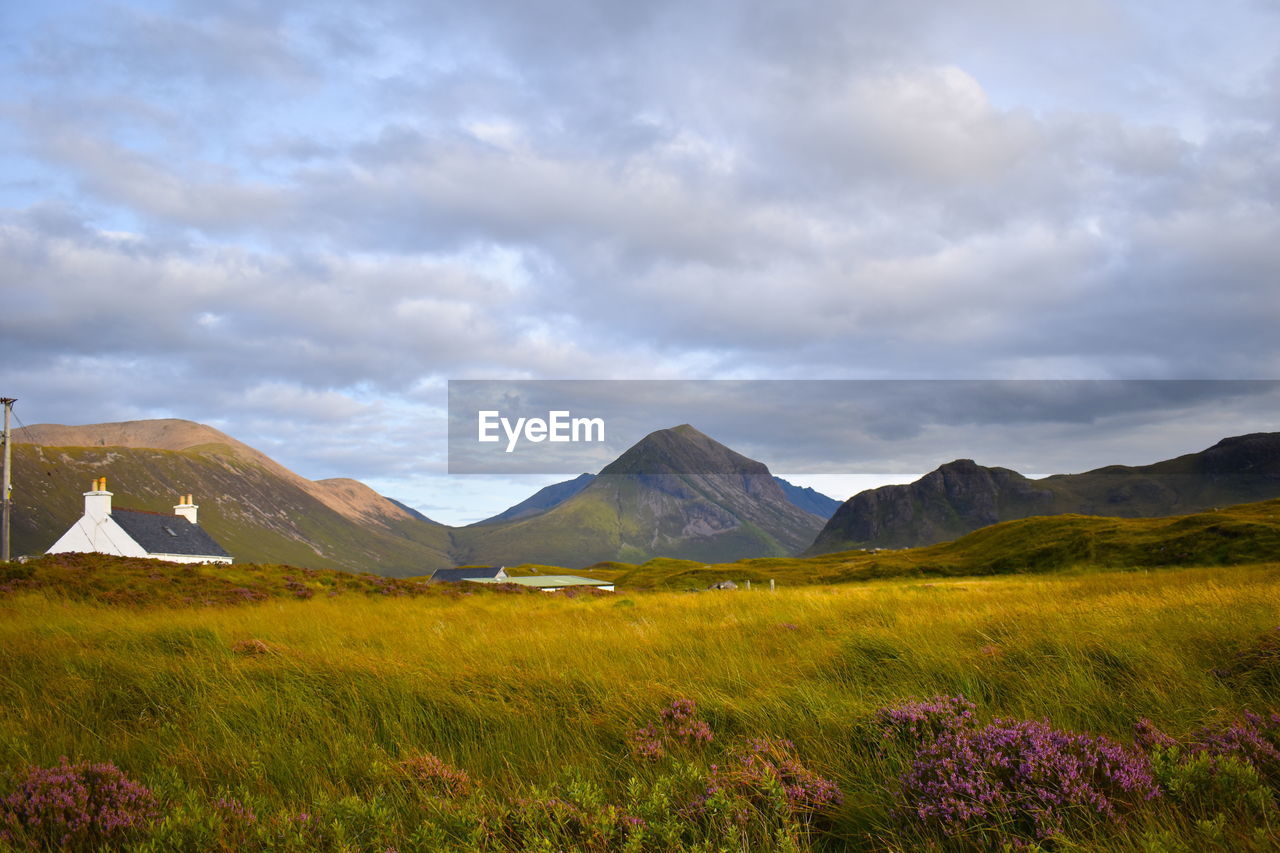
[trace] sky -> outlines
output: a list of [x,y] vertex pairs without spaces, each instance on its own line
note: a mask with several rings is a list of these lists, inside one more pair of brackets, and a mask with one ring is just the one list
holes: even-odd
[[[173,2],[0,3],[0,387],[26,425],[179,417],[214,425],[308,477],[354,476],[444,522],[469,522],[497,512],[557,477],[447,475],[447,382],[460,379],[839,380],[1277,379],[1280,367],[1280,1],[1201,2],[762,0],[572,0]],[[1243,403],[1094,418],[1067,443],[1057,426],[975,446],[984,464],[1041,463],[1040,474],[1085,469],[1098,460],[1138,463],[1201,449],[1226,434],[1279,427],[1267,406]],[[743,438],[778,474],[834,492],[919,475],[965,450],[942,430],[931,445],[816,448],[827,430]]]

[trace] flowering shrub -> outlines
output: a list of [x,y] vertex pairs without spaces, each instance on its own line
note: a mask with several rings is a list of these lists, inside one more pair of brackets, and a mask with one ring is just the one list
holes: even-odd
[[214,808],[224,819],[234,823],[252,824],[257,822],[257,815],[250,807],[234,798],[224,796],[214,801]]
[[649,724],[631,732],[628,739],[633,755],[638,758],[649,761],[655,761],[667,755],[668,749],[674,746],[696,747],[713,741],[713,734],[709,724],[696,718],[696,703],[690,699],[676,699],[666,708],[661,711],[658,722]]
[[885,739],[911,746],[919,746],[933,741],[942,734],[973,726],[975,705],[962,695],[952,696],[939,696],[925,701],[910,701],[894,706],[880,709],[876,715],[876,723]]
[[113,764],[82,762],[72,765],[63,756],[56,767],[31,766],[19,776],[15,790],[0,802],[0,841],[18,846],[25,842],[31,846],[70,849],[96,849],[114,844],[153,823],[158,815],[155,799],[150,790],[130,780]]
[[1194,737],[1190,750],[1194,753],[1203,753],[1218,757],[1232,757],[1252,766],[1269,785],[1280,788],[1280,714],[1272,713],[1266,718],[1247,711],[1243,717],[1221,731],[1210,728],[1201,729]]
[[1166,734],[1144,717],[1135,724],[1135,743],[1146,752],[1166,751],[1182,757],[1203,756],[1212,759],[1234,759],[1253,768],[1261,779],[1280,790],[1280,714],[1274,712],[1265,717],[1246,711],[1243,717],[1224,727],[1206,726],[1194,732],[1185,744]]
[[466,772],[429,753],[404,759],[396,765],[398,770],[419,787],[431,793],[451,798],[464,796],[472,792],[476,786],[474,782]]
[[283,577],[285,588],[291,592],[295,597],[304,600],[314,597],[314,591],[294,577],[287,575]]
[[1160,749],[1165,749],[1177,746],[1177,741],[1163,732],[1147,718],[1141,718],[1134,724],[1134,741],[1136,746],[1147,754]]
[[1280,787],[1280,715],[1273,713],[1266,717],[1247,712],[1242,718],[1225,727],[1205,727],[1194,733],[1185,744],[1167,735],[1147,720],[1139,720],[1135,727],[1135,742],[1150,754],[1153,770],[1162,788],[1182,813],[1204,820],[1225,820],[1227,814],[1239,821],[1264,825],[1274,824],[1280,817],[1275,794]]
[[661,712],[661,720],[668,738],[683,745],[690,746],[713,741],[713,737],[710,727],[706,722],[696,719],[696,705],[692,699],[677,699],[672,702],[670,706]]
[[1129,810],[1160,795],[1147,758],[1106,738],[1057,730],[1042,722],[996,720],[983,728],[952,727],[920,749],[911,768],[902,778],[895,815],[931,835],[972,840],[1016,837],[1025,840],[1043,840],[1124,816]]

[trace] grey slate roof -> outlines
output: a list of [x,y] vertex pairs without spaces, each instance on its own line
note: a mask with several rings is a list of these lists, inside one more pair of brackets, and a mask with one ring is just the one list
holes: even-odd
[[148,553],[214,557],[231,557],[207,532],[197,524],[193,524],[183,517],[139,510],[113,509],[111,515],[114,521]]
[[466,568],[437,569],[429,579],[433,582],[452,582],[479,579],[496,579],[505,575],[503,567],[470,567]]

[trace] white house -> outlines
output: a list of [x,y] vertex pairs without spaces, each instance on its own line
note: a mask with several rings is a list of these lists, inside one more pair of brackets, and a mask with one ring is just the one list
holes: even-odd
[[91,490],[84,493],[85,506],[83,515],[46,553],[92,552],[131,557],[148,557],[178,563],[232,563],[232,558],[197,522],[198,507],[192,503],[192,495],[182,496],[172,515],[138,510],[112,509],[112,493],[106,490],[106,477],[94,481]]

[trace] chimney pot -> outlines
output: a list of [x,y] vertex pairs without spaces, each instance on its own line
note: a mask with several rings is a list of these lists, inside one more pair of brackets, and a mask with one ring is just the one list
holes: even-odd
[[94,480],[91,490],[85,493],[85,516],[95,524],[103,522],[111,513],[112,495],[106,491],[105,477]]
[[198,508],[193,502],[193,495],[181,495],[179,504],[174,507],[174,514],[184,518],[193,524],[197,524],[197,518]]

